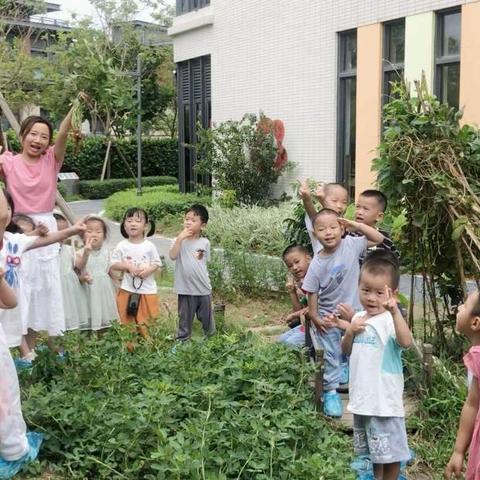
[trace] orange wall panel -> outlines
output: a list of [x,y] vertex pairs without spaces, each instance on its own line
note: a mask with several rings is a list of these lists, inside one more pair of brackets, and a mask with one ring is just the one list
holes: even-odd
[[375,182],[375,173],[371,171],[371,161],[375,158],[380,140],[381,124],[382,62],[382,37],[383,29],[381,23],[364,26],[357,29],[357,80],[356,103],[356,167],[355,186],[356,196],[364,190],[373,187]]
[[464,107],[463,123],[474,124],[480,127],[480,35],[479,31],[480,21],[480,2],[475,2],[462,5],[461,30],[461,52],[460,75],[460,107]]

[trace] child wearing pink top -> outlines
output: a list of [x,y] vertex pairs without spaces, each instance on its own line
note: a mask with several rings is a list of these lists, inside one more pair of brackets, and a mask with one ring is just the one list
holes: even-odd
[[[42,117],[32,116],[23,121],[20,132],[22,152],[16,155],[8,151],[0,155],[0,175],[5,179],[7,188],[12,197],[18,213],[29,215],[37,225],[40,221],[52,232],[57,231],[57,225],[52,213],[55,203],[57,175],[61,168],[64,158],[68,133],[71,128],[72,108],[61,124],[52,147],[53,129],[50,123]],[[29,359],[35,347],[37,332],[46,331],[50,337],[61,335],[65,329],[63,306],[60,280],[59,257],[59,244],[57,243],[32,251],[30,274],[26,282],[25,289],[28,294],[24,316],[24,324],[28,329],[21,355]]]
[[469,372],[472,376],[472,381],[468,391],[468,395],[462,410],[459,427],[453,453],[445,470],[445,479],[460,478],[463,469],[465,456],[468,448],[468,459],[465,480],[480,480],[480,378],[480,294],[478,290],[471,293],[464,304],[459,307],[456,319],[456,330],[468,338],[472,346],[464,358],[464,362]]

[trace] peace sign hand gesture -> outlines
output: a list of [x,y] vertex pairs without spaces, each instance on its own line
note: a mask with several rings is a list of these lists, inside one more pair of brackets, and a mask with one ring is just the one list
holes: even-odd
[[397,312],[398,308],[397,302],[394,296],[391,288],[386,285],[385,288],[385,295],[386,299],[383,303],[383,307],[393,315]]

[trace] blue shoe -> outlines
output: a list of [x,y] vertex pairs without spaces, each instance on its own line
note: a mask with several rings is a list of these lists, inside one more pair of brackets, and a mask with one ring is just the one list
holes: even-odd
[[348,384],[349,382],[349,366],[347,362],[341,364],[341,371],[340,384]]
[[17,371],[25,370],[33,368],[32,367],[32,360],[29,360],[21,358],[16,358],[14,361],[15,366]]
[[332,417],[342,417],[343,412],[343,408],[342,401],[340,396],[335,389],[324,393],[323,396],[323,403],[324,415]]
[[369,455],[360,455],[355,458],[350,465],[352,469],[356,475],[356,480],[375,480],[373,472],[373,466],[371,461]]
[[29,446],[29,451],[24,456],[17,460],[9,461],[0,458],[0,480],[9,479],[16,475],[26,464],[31,462],[37,458],[41,444],[43,440],[43,434],[35,432],[27,432],[27,439]]

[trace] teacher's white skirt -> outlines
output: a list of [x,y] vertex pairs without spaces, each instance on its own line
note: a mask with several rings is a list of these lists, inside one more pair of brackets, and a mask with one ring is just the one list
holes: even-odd
[[[23,300],[21,312],[24,327],[37,331],[47,331],[49,336],[55,336],[62,335],[65,329],[65,321],[60,276],[60,245],[56,243],[51,245],[29,251],[29,260],[25,268],[21,273],[21,280]],[[57,225],[52,213],[28,214],[34,219],[35,223],[42,222],[47,226],[50,232],[57,232]]]

